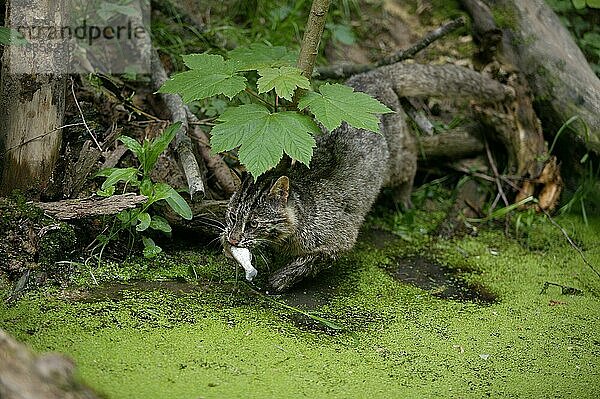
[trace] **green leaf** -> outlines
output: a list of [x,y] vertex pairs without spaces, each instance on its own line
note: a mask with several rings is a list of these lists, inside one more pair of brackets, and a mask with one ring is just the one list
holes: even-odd
[[169,195],[165,200],[169,205],[178,215],[187,220],[191,220],[193,216],[192,211],[188,204],[182,196],[175,190],[171,188]]
[[379,119],[377,114],[392,113],[393,111],[372,97],[367,94],[359,92],[354,92],[353,88],[339,84],[326,84],[320,87],[320,94],[313,92],[307,92],[301,98],[298,105],[300,109],[304,109],[308,107],[315,117],[320,122],[330,131],[340,126],[343,120],[354,127],[379,133]]
[[157,183],[154,187],[154,193],[148,202],[148,205],[161,200],[165,200],[174,211],[184,219],[191,220],[193,216],[191,209],[183,197],[174,189],[169,185],[165,183]]
[[109,197],[113,195],[115,191],[115,187],[114,185],[112,186],[107,187],[107,189],[103,190],[100,189],[95,193],[99,196],[105,197]]
[[146,212],[141,212],[137,217],[140,223],[136,226],[136,231],[145,231],[149,226],[150,228],[151,220],[151,216]]
[[178,132],[181,126],[181,122],[177,122],[169,126],[161,135],[156,138],[149,144],[146,152],[144,162],[142,163],[144,174],[148,175],[155,165],[158,158],[163,151],[165,151]]
[[284,66],[294,66],[297,61],[297,54],[288,50],[286,47],[278,46],[271,47],[261,43],[254,43],[247,47],[239,47],[228,52],[230,64],[238,71],[243,71]]
[[6,27],[0,26],[0,45],[17,45],[21,46],[29,43],[21,33],[16,30]]
[[133,182],[133,181],[137,182],[137,174],[138,170],[134,168],[118,168],[113,171],[102,184],[101,189],[104,190],[120,181]]
[[152,194],[147,202],[147,206],[155,202],[162,200],[164,200],[169,197],[171,190],[173,190],[171,186],[165,183],[158,183],[154,185]]
[[294,111],[279,112],[271,114],[268,109],[261,105],[255,104],[250,104],[228,109],[218,118],[221,123],[212,128],[211,146],[214,152],[223,152],[239,147],[239,158],[242,163],[255,178],[276,165],[282,157],[284,151],[294,159],[308,165],[312,156],[315,141],[311,134],[319,134],[320,130],[311,118]]
[[125,210],[120,212],[117,214],[117,219],[123,224],[128,224],[131,222],[132,218],[131,212],[129,210]]
[[198,54],[193,54],[184,57],[185,64],[192,69],[188,71],[173,75],[170,80],[169,78],[157,92],[164,93],[171,93],[180,94],[184,102],[188,103],[195,100],[199,100],[221,94],[223,94],[231,99],[246,88],[246,78],[237,74],[233,64],[225,61],[220,55]]
[[149,198],[153,195],[154,185],[150,179],[151,178],[145,177],[140,184],[140,194],[141,194]]
[[257,73],[261,76],[257,81],[259,93],[264,93],[274,89],[277,95],[290,101],[292,100],[292,96],[296,88],[310,89],[310,83],[308,79],[301,75],[301,70],[295,67],[287,67],[283,66],[278,68],[269,68],[259,69]]
[[582,9],[586,7],[586,0],[572,0],[573,6],[577,9]]
[[127,148],[131,151],[133,152],[136,157],[141,162],[143,162],[144,154],[144,152],[141,144],[136,140],[130,137],[126,136],[120,136],[117,140],[121,141],[125,146]]
[[107,177],[111,175],[114,171],[118,169],[119,168],[105,168],[100,170],[93,176],[96,177]]
[[150,238],[145,237],[141,237],[144,245],[143,254],[145,258],[153,258],[157,256],[158,254],[162,252],[162,248],[156,245],[154,241]]
[[591,8],[596,8],[596,9],[600,8],[600,0],[586,0],[587,6]]
[[165,233],[171,233],[172,229],[167,220],[159,216],[155,215],[156,216],[152,216],[152,219],[150,224],[150,228],[155,229],[153,230],[161,231]]

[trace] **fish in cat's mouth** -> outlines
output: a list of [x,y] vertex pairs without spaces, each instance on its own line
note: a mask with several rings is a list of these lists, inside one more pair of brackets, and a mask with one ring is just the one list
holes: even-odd
[[245,272],[245,277],[247,281],[251,282],[258,273],[252,264],[252,255],[249,249],[247,248],[225,245],[224,247],[224,251],[227,255],[232,257],[244,268]]

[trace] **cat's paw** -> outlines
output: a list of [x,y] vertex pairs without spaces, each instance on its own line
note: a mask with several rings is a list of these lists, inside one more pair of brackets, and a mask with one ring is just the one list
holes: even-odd
[[269,278],[268,283],[270,292],[279,293],[283,292],[287,290],[304,279],[304,278],[316,274],[315,265],[315,261],[316,257],[312,255],[307,255],[309,256],[299,257],[288,265],[274,272]]

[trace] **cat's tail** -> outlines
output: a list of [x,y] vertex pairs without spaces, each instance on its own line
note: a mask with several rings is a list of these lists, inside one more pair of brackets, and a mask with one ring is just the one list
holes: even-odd
[[493,102],[502,101],[514,98],[515,90],[473,70],[452,64],[440,65],[397,63],[381,67],[369,72],[350,78],[349,82],[355,80],[368,79],[371,83],[384,84],[392,87],[399,96],[425,96],[444,97],[451,96],[455,98],[472,98],[484,102]]

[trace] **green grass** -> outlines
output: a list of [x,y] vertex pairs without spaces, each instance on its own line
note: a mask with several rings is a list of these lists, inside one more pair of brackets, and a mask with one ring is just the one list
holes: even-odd
[[[102,290],[83,288],[92,280],[84,270],[79,279],[82,289],[52,290],[30,295],[13,307],[0,306],[0,326],[39,351],[61,351],[76,359],[82,379],[111,398],[238,398],[293,397],[333,398],[362,397],[384,398],[395,397],[596,397],[600,379],[597,360],[600,353],[600,282],[554,227],[546,223],[532,227],[529,237],[541,236],[533,251],[495,231],[485,231],[478,236],[444,242],[421,232],[412,233],[414,240],[391,239],[387,244],[375,247],[365,238],[330,270],[323,273],[316,289],[307,284],[308,294],[320,299],[305,309],[347,327],[343,333],[330,330],[235,283],[234,269],[216,251],[177,251],[153,261],[133,261],[122,265],[108,264],[95,271],[100,282],[116,278],[131,285]],[[399,256],[417,253],[450,267],[465,270],[463,278],[481,284],[499,297],[498,303],[486,305],[438,299],[418,288],[395,281],[385,270],[394,266]],[[591,217],[587,227],[577,217],[565,216],[558,220],[572,235],[592,264],[600,265],[600,219]],[[583,296],[566,296],[553,286],[544,294],[539,294],[546,280],[584,290]],[[141,279],[159,280],[169,278],[189,281],[178,285],[162,282],[132,283]]]

